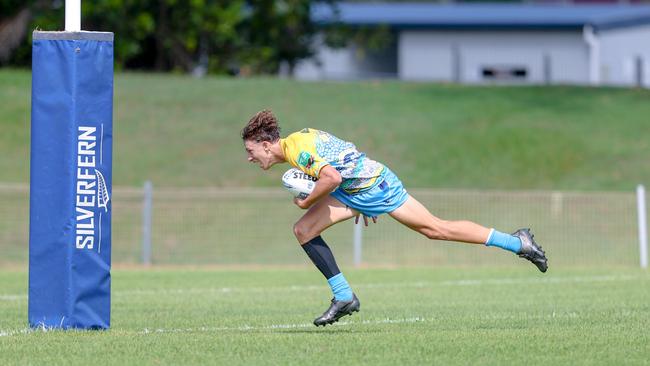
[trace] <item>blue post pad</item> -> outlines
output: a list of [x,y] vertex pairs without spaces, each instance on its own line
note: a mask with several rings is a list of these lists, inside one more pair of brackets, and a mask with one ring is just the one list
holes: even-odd
[[30,223],[29,256],[29,295],[28,316],[31,327],[98,329],[107,329],[110,325],[111,204],[112,160],[113,48],[113,34],[104,32],[46,32],[34,31],[33,37],[31,140]]

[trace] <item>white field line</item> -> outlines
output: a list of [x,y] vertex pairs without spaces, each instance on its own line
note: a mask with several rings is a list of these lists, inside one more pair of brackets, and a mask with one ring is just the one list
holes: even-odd
[[0,337],[8,337],[17,335],[22,334],[28,334],[33,332],[35,331],[29,328],[24,328],[26,329],[10,330],[0,330]]
[[[145,328],[141,330],[112,329],[118,334],[143,334],[147,335],[177,333],[215,333],[227,331],[239,332],[254,331],[266,331],[292,329],[320,329],[309,323],[299,323],[295,324],[275,324],[255,326],[247,325],[228,327],[206,327],[184,328]],[[417,317],[399,318],[388,318],[371,320],[349,321],[340,321],[331,326],[335,327],[361,325],[405,324],[422,323],[433,323],[439,319],[433,318]],[[534,314],[526,315],[526,319],[557,319],[578,318],[579,314],[575,312],[556,313],[554,310],[552,313],[542,314]],[[33,329],[29,328],[14,330],[0,330],[0,337],[10,337],[24,334],[43,333],[54,330],[42,327]],[[510,314],[499,315],[489,314],[484,314],[479,316],[481,319],[490,320],[503,320],[515,318],[518,315]],[[63,332],[62,330],[56,329],[55,331]],[[70,330],[73,331],[79,331],[83,332],[83,330]]]
[[6,295],[0,295],[0,301],[18,301],[27,299],[27,295],[20,295],[8,294]]
[[[245,325],[237,327],[210,327],[188,328],[166,328],[150,329],[146,328],[138,333],[146,334],[161,333],[181,333],[204,332],[237,331],[257,331],[264,330],[316,328],[312,323],[300,323],[298,324],[276,324],[261,326],[255,326]],[[341,321],[333,324],[334,327],[354,325],[370,325],[393,324],[426,323],[430,323],[435,322],[440,319],[423,317],[415,316],[417,317],[399,318],[388,318],[371,320],[349,321]],[[575,312],[554,312],[543,314],[529,314],[525,315],[525,319],[557,319],[578,318],[579,314]],[[514,319],[520,316],[516,314],[505,314],[501,315],[489,314],[480,314],[479,318],[485,320],[501,320]]]
[[[439,286],[463,286],[504,285],[546,284],[565,283],[585,283],[619,281],[626,281],[644,279],[650,279],[650,277],[643,276],[617,275],[604,275],[600,276],[562,277],[528,278],[524,279],[510,278],[496,279],[481,279],[451,280],[435,282],[426,281],[422,281],[398,283],[377,283],[353,284],[354,289],[374,289],[427,288]],[[327,286],[323,285],[291,285],[293,286],[271,287],[236,287],[202,288],[164,289],[142,289],[119,291],[114,291],[114,295],[155,295],[168,294],[175,295],[179,294],[224,293],[246,293],[250,292],[255,293],[259,292],[266,293],[271,291],[275,292],[284,291],[290,292],[299,291],[321,291]]]
[[[138,333],[144,334],[161,333],[181,333],[204,332],[237,331],[254,331],[265,330],[288,329],[295,329],[316,328],[312,323],[300,323],[298,324],[274,324],[262,326],[255,326],[245,325],[237,327],[210,327],[188,328],[164,328],[150,329],[146,328]],[[349,321],[341,321],[332,325],[336,326],[359,325],[399,324],[425,322],[433,320],[420,317],[413,317],[409,318],[400,318],[390,319],[390,318],[375,320]]]
[[[152,334],[169,333],[197,333],[195,332],[209,333],[227,331],[237,331],[241,332],[248,331],[271,330],[282,329],[293,329],[314,328],[315,326],[309,323],[301,323],[297,324],[275,324],[260,326],[245,325],[234,327],[208,327],[186,328],[160,328],[152,329],[146,328],[134,331],[130,330],[114,329],[116,332],[123,333]],[[420,317],[412,317],[410,318],[399,318],[391,319],[389,318],[377,320],[347,321],[341,321],[334,324],[336,326],[343,326],[359,324],[364,325],[393,324],[398,324],[424,322],[434,320]],[[0,337],[8,337],[22,334],[43,333],[54,330],[49,328],[40,327],[33,329],[29,328],[14,330],[0,330]],[[63,332],[59,328],[54,331]]]
[[[449,280],[436,282],[424,281],[397,283],[377,283],[353,284],[353,288],[364,289],[418,288],[427,288],[439,286],[465,286],[502,285],[548,284],[565,283],[585,283],[642,280],[650,279],[648,276],[623,275],[601,275],[599,276],[545,277],[533,278],[466,279],[462,280]],[[314,291],[321,291],[327,286],[323,285],[291,285],[293,286],[263,287],[229,287],[207,288],[173,288],[120,290],[113,290],[112,295],[117,296],[148,295],[206,294],[223,293],[263,293],[284,291],[289,292]],[[20,301],[28,299],[26,294],[0,294],[0,301]]]

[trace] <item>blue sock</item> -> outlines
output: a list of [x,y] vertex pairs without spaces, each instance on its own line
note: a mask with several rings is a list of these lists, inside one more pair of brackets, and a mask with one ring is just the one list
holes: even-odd
[[352,291],[347,281],[341,272],[340,273],[332,277],[327,280],[331,288],[335,298],[338,301],[348,301],[352,300],[353,296]]
[[502,248],[510,251],[514,253],[519,253],[522,245],[520,239],[516,237],[509,234],[503,233],[492,229],[486,243],[487,246],[494,246]]

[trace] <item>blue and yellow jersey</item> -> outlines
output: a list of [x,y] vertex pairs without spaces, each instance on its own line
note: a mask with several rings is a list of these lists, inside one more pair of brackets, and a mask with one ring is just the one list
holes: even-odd
[[339,187],[349,193],[361,192],[374,186],[384,170],[384,165],[368,158],[365,154],[358,151],[354,144],[342,140],[326,132],[310,128],[306,128],[298,132],[293,133],[280,141],[281,147],[287,160],[291,165],[312,176],[319,177],[320,171],[324,166],[329,165],[336,169],[341,174],[343,181]]

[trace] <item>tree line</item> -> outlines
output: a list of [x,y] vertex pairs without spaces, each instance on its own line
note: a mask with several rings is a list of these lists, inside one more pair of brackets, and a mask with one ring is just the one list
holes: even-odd
[[[299,60],[313,55],[313,41],[318,28],[310,19],[312,3],[308,0],[94,0],[82,2],[82,30],[115,32],[114,51],[116,69],[133,69],[224,74],[254,74],[277,73],[282,63],[291,70]],[[31,30],[63,31],[65,17],[64,0],[0,0],[0,65],[24,67],[31,65]],[[342,46],[342,28],[328,27],[334,46]],[[327,4],[335,6],[335,0],[330,0]]]

